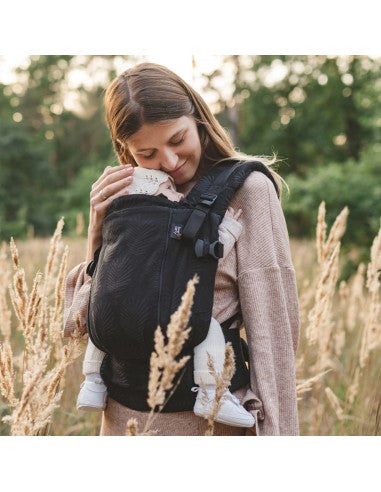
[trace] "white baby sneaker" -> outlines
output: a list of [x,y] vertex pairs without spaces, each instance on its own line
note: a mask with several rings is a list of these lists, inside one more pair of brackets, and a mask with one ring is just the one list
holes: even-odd
[[96,377],[92,380],[85,379],[81,384],[80,387],[81,388],[77,399],[77,406],[77,410],[98,412],[104,410],[106,405],[107,394],[107,390],[105,385],[100,377]]
[[[227,389],[221,397],[220,407],[214,420],[217,422],[237,427],[252,427],[255,423],[255,419],[251,413],[247,411],[240,403],[238,399]],[[215,387],[206,387],[207,399],[206,403],[203,400],[203,393],[201,387],[195,386],[191,390],[195,392],[198,392],[193,411],[194,411],[195,415],[202,417],[208,417],[212,410],[215,397]]]

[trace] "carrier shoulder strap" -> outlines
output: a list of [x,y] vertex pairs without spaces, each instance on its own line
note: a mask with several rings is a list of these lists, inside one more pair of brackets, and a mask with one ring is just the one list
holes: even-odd
[[268,167],[259,161],[238,161],[235,159],[231,159],[216,165],[204,176],[197,183],[183,200],[187,204],[193,207],[194,209],[183,229],[183,237],[190,239],[195,239],[210,210],[219,215],[221,221],[228,207],[230,202],[236,191],[242,184],[250,173],[254,171],[258,171],[264,173],[272,182],[279,198],[279,190],[273,176]]

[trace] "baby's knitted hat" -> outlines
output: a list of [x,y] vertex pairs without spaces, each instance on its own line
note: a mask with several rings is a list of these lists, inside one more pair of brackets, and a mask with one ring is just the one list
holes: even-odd
[[128,192],[132,194],[135,193],[144,194],[148,194],[152,195],[156,193],[160,185],[164,182],[169,179],[174,183],[173,178],[168,174],[163,171],[159,170],[150,169],[144,168],[140,166],[136,166],[132,175],[132,182],[127,188]]

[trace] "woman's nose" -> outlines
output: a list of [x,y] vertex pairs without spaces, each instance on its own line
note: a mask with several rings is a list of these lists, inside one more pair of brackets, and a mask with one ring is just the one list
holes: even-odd
[[177,167],[178,163],[178,156],[173,152],[169,150],[168,151],[164,152],[161,161],[161,166],[160,166],[164,171],[171,172]]

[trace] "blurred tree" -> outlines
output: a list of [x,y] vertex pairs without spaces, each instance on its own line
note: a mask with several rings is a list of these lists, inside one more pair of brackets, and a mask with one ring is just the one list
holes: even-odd
[[[79,57],[81,63],[77,63],[77,57],[69,56],[53,56],[31,56],[29,67],[17,70],[20,80],[24,80],[25,89],[23,94],[20,98],[19,109],[30,132],[38,140],[47,140],[49,144],[49,162],[56,175],[58,187],[67,185],[89,158],[96,154],[101,159],[109,155],[109,145],[107,145],[107,135],[102,112],[101,95],[103,88],[94,82],[90,87],[87,79],[75,89],[75,95],[77,99],[78,113],[65,109],[65,98],[69,90],[70,76],[73,72],[80,76],[81,70],[86,71],[86,66],[96,59],[96,56]],[[112,57],[105,57],[103,68],[105,81],[109,80],[113,70]],[[92,77],[90,72],[87,77]]]
[[[63,189],[70,189],[80,170],[97,162],[102,170],[113,158],[112,146],[104,119],[102,97],[103,89],[116,74],[116,63],[131,63],[136,57],[116,56],[55,56],[30,56],[28,64],[16,69],[17,81],[9,86],[3,86],[0,97],[0,113],[2,121],[2,137],[0,141],[0,163],[2,174],[1,181],[4,198],[0,205],[0,218],[10,223],[0,229],[0,235],[8,240],[8,230],[13,232],[15,236],[26,234],[26,224],[33,224],[37,235],[50,234],[60,216],[66,214],[57,198]],[[19,198],[20,202],[11,201],[4,195],[18,195],[27,181],[34,186],[27,186],[26,195],[33,195],[33,200]],[[88,192],[85,197],[88,204]]]
[[292,174],[287,180],[291,193],[283,202],[290,235],[294,237],[315,237],[318,208],[321,202],[325,200],[327,224],[330,228],[336,217],[346,205],[349,209],[346,232],[342,240],[342,245],[345,251],[355,244],[359,249],[359,258],[351,267],[351,274],[359,261],[368,262],[370,246],[380,227],[381,209],[381,153],[370,150],[360,153],[360,162],[352,159],[339,163],[331,162],[317,168],[310,169],[303,178]]
[[54,184],[54,177],[47,158],[48,154],[45,141],[36,141],[32,138],[23,122],[5,121],[1,119],[0,126],[0,238],[9,240],[10,236],[19,237],[25,235],[28,225],[33,224],[38,231],[44,230],[54,226],[54,220],[50,220],[49,204],[51,203],[51,191]]
[[[363,242],[373,234],[378,209],[371,197],[378,196],[374,187],[380,174],[381,92],[381,60],[360,56],[270,56],[228,55],[221,58],[221,66],[210,74],[205,74],[205,89],[214,92],[217,100],[213,108],[218,119],[230,134],[235,146],[248,153],[269,155],[274,151],[289,164],[277,169],[289,182],[293,196],[298,196],[297,202],[290,200],[290,228],[293,234],[311,234],[319,201],[325,193],[339,204],[345,203],[338,199],[340,192],[355,212],[350,240]],[[112,78],[123,69],[144,60],[144,56],[55,56],[31,56],[28,63],[17,70],[17,81],[7,86],[0,85],[0,238],[9,239],[10,234],[24,236],[29,225],[34,225],[35,235],[50,235],[61,215],[68,217],[65,232],[74,230],[77,214],[83,212],[87,221],[91,185],[101,173],[105,166],[117,162],[105,123],[102,100],[103,90]],[[372,207],[368,220],[361,219],[368,207]],[[304,179],[287,179],[293,173]],[[370,196],[364,191],[368,187]]]
[[311,166],[322,165],[328,161],[342,162],[349,158],[358,160],[361,152],[380,139],[381,115],[381,59],[373,59],[363,56],[291,56],[287,55],[251,56],[251,67],[246,56],[230,55],[224,58],[224,66],[232,63],[234,76],[233,89],[230,96],[224,100],[218,82],[223,70],[217,70],[208,75],[207,89],[217,92],[220,99],[220,110],[217,116],[220,122],[229,129],[237,144],[247,153],[269,155],[274,151],[290,163],[285,173],[295,172],[301,175],[305,174]]

